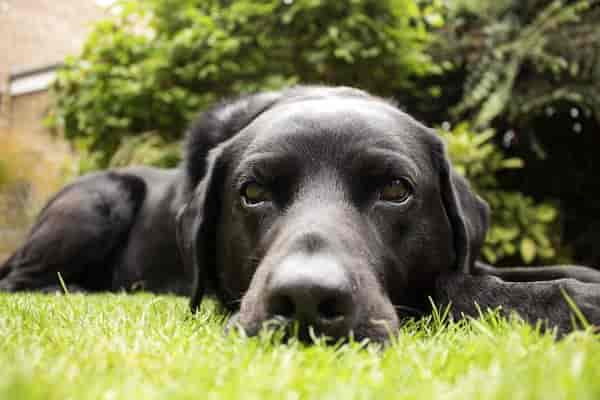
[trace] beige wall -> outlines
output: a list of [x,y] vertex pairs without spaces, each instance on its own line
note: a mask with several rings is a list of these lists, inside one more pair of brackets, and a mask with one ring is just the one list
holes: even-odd
[[99,6],[95,0],[0,0],[0,135],[17,135],[27,137],[26,143],[35,151],[41,151],[51,158],[55,152],[69,152],[68,146],[52,137],[43,122],[50,103],[48,92],[43,91],[10,97],[7,92],[10,74],[45,67],[62,63],[65,56],[78,53],[95,22],[108,15],[107,9]]
[[38,151],[45,153],[45,157],[56,158],[65,158],[59,153],[70,152],[69,146],[62,140],[52,135],[45,126],[43,122],[46,116],[50,103],[49,92],[43,91],[19,96],[12,98],[10,106],[10,128],[7,130],[10,134],[21,135],[31,138],[29,143],[31,150]]
[[35,214],[52,193],[56,191],[69,173],[69,167],[76,163],[67,143],[52,135],[43,124],[50,102],[48,91],[43,91],[8,97],[9,78],[11,74],[61,64],[65,56],[79,52],[94,22],[106,15],[106,10],[98,6],[94,0],[0,0],[0,160],[12,179],[0,189],[0,263],[19,244]]
[[17,132],[38,133],[46,133],[43,123],[49,104],[49,95],[47,91],[42,91],[13,97],[10,102],[8,115],[9,119],[9,124],[13,130]]
[[[41,125],[35,126],[32,115],[43,116],[38,112],[41,108],[43,100],[27,95],[24,100],[7,98],[8,85],[10,74],[60,64],[67,55],[76,54],[80,51],[87,35],[98,20],[106,16],[108,12],[105,8],[98,6],[95,0],[0,0],[0,134],[6,133],[11,124],[17,123],[19,129],[23,126],[29,131],[43,132]],[[27,116],[27,121],[20,122],[11,112]],[[35,104],[25,105],[25,110],[19,110],[20,106],[31,100]]]
[[79,52],[87,34],[95,21],[106,15],[106,10],[98,6],[94,0],[0,0],[0,90],[5,91],[8,75],[13,72],[42,67],[62,62],[65,56]]
[[0,128],[0,165],[8,174],[9,180],[0,186],[0,264],[21,243],[40,208],[66,181],[73,173],[72,169],[77,162],[67,142],[48,133],[42,124],[49,102],[48,92],[38,92],[17,97],[11,101],[11,124]]
[[0,135],[4,134],[8,131],[9,127],[8,118],[8,114],[6,114],[4,110],[5,106],[3,105],[1,95],[2,97],[2,93],[0,93]]

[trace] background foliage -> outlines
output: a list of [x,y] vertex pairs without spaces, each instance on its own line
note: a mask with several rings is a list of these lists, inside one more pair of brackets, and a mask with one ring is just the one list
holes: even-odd
[[444,34],[438,50],[441,57],[467,70],[461,101],[450,109],[451,115],[458,119],[470,117],[477,127],[487,127],[496,117],[503,116],[513,122],[531,118],[531,113],[543,113],[546,107],[562,100],[566,101],[600,117],[600,100],[597,83],[600,78],[600,25],[596,24],[600,16],[600,8],[597,1],[527,0],[523,1],[501,0],[493,2],[467,0],[449,1],[448,24],[443,28]]
[[530,263],[536,259],[552,259],[556,254],[551,238],[553,238],[552,224],[555,220],[557,212],[553,206],[547,203],[536,204],[533,199],[519,192],[502,190],[496,177],[502,170],[522,168],[523,162],[518,158],[506,158],[502,151],[492,142],[495,132],[491,129],[478,133],[470,129],[467,123],[458,124],[452,131],[439,131],[446,141],[452,162],[457,171],[468,178],[474,188],[489,204],[493,211],[491,225],[482,251],[485,259],[493,264],[507,257],[511,261]]
[[476,132],[494,127],[499,134],[493,139],[507,156],[521,158],[524,162],[523,168],[497,174],[501,187],[525,193],[538,201],[550,198],[560,212],[550,238],[561,250],[553,261],[562,261],[568,256],[580,263],[600,266],[600,248],[596,245],[600,233],[600,203],[587,194],[600,192],[600,181],[596,178],[600,170],[600,161],[593,150],[600,145],[600,76],[600,3],[596,0],[530,0],[516,1],[510,0],[488,1],[456,0],[447,2],[446,24],[438,31],[438,40],[430,51],[436,62],[448,64],[444,78],[437,81],[441,88],[440,102],[414,104],[424,120],[458,122],[468,119]]
[[[569,194],[557,189],[549,192],[553,177],[541,172],[557,165],[556,176],[573,168],[554,160],[548,143],[574,143],[573,139],[538,139],[548,126],[562,127],[549,117],[567,120],[569,129],[581,130],[598,125],[600,110],[600,33],[597,22],[600,12],[597,1],[513,0],[482,1],[468,0],[355,0],[339,2],[320,0],[181,0],[122,0],[116,15],[97,25],[80,56],[68,59],[54,86],[56,101],[48,121],[74,142],[82,154],[79,172],[133,163],[172,166],[179,161],[178,143],[189,121],[202,109],[225,96],[299,83],[343,84],[363,88],[379,95],[393,97],[428,124],[454,128],[439,130],[448,142],[453,161],[493,208],[493,221],[483,253],[488,261],[499,263],[563,261],[571,250],[556,252],[565,232],[572,227],[572,210],[565,205]],[[588,122],[572,121],[573,109]],[[588,183],[592,168],[581,177]],[[579,199],[575,204],[586,207],[587,201]],[[537,176],[530,171],[540,165]]]
[[80,149],[91,152],[96,167],[107,167],[124,137],[153,131],[167,142],[178,139],[191,119],[202,109],[224,97],[267,88],[276,88],[300,82],[326,82],[332,84],[352,84],[386,96],[404,90],[411,91],[411,80],[435,68],[425,50],[431,39],[424,22],[427,15],[435,15],[432,7],[420,8],[414,0],[357,0],[346,2],[306,0],[284,1],[279,0],[261,1],[154,0],[138,1],[121,1],[122,11],[116,17],[99,24],[89,38],[81,55],[68,60],[56,83],[57,100],[51,119],[55,125],[63,127],[68,138],[76,141]]

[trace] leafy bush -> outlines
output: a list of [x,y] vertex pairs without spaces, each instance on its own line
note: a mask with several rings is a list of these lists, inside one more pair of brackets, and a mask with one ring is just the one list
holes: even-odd
[[438,8],[431,5],[420,7],[421,0],[355,0],[348,2],[309,0],[247,0],[237,1],[215,0],[125,0],[118,3],[121,11],[113,18],[100,23],[89,37],[80,57],[68,59],[55,84],[56,103],[49,120],[56,127],[62,128],[68,138],[77,141],[78,147],[91,153],[83,170],[107,166],[124,138],[155,130],[166,141],[176,140],[196,113],[222,97],[303,82],[353,85],[383,95],[390,95],[398,91],[411,92],[411,78],[433,72],[435,67],[425,51],[431,39],[424,21],[435,22]]
[[451,131],[440,130],[440,135],[446,140],[450,156],[457,171],[469,179],[474,188],[490,205],[492,210],[492,221],[482,253],[487,262],[495,263],[505,258],[514,259],[519,258],[528,264],[535,260],[542,261],[554,257],[556,253],[552,242],[553,234],[553,224],[557,215],[556,209],[548,203],[535,204],[533,199],[518,192],[505,191],[500,188],[496,176],[506,169],[522,168],[522,161],[517,158],[505,158],[501,150],[492,142],[495,132],[489,129],[481,133],[475,133],[466,122],[458,125]]
[[424,119],[431,121],[470,121],[472,128],[478,130],[494,127],[502,137],[507,153],[521,157],[526,163],[521,171],[502,174],[502,186],[531,195],[538,199],[553,199],[560,208],[560,228],[563,244],[571,248],[574,262],[600,266],[600,252],[594,244],[600,232],[599,225],[592,222],[600,220],[600,210],[594,197],[582,194],[599,192],[600,186],[596,177],[598,164],[595,153],[600,141],[597,131],[600,126],[600,94],[597,83],[600,77],[600,0],[500,0],[496,1],[456,0],[446,3],[445,24],[437,33],[439,39],[430,52],[439,64],[445,66],[445,73],[436,80],[443,95],[424,111]]
[[600,120],[600,96],[595,84],[600,77],[600,26],[597,22],[600,15],[600,2],[596,0],[504,0],[492,1],[456,0],[448,3],[447,22],[440,33],[441,40],[434,54],[442,60],[467,71],[466,77],[459,82],[463,85],[462,100],[451,109],[451,114],[457,119],[471,118],[475,127],[488,127],[498,116],[514,124],[520,120],[528,120],[533,115],[543,113],[545,108],[560,101],[567,101],[592,113]]
[[130,165],[158,165],[166,167],[174,167],[180,162],[181,156],[180,152],[181,144],[179,141],[173,142],[168,142],[155,132],[148,132],[138,136],[126,137],[122,140],[122,144],[110,160],[109,167],[120,167]]

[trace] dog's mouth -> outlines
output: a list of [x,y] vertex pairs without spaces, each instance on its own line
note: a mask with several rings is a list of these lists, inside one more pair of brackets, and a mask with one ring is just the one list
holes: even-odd
[[397,310],[398,319],[387,319],[367,318],[362,321],[358,321],[350,327],[345,321],[339,320],[324,321],[316,324],[281,316],[276,316],[260,321],[245,322],[240,312],[233,314],[227,322],[224,329],[226,334],[237,332],[249,337],[259,336],[264,333],[271,337],[277,337],[283,343],[287,343],[293,339],[306,344],[324,343],[330,345],[341,344],[351,342],[366,342],[382,344],[388,343],[391,336],[397,333],[400,324],[411,319],[421,318],[427,312],[410,306],[398,305],[393,307]]
[[361,253],[351,258],[352,250],[340,249],[343,245],[331,245],[325,248],[303,248],[309,240],[313,245],[317,237],[323,247],[325,242],[324,234],[294,235],[294,241],[278,248],[279,252],[264,257],[254,273],[248,288],[239,298],[239,307],[227,323],[226,331],[238,331],[249,337],[265,334],[272,336],[274,332],[285,341],[296,339],[305,343],[323,343],[332,344],[349,341],[387,342],[391,335],[397,334],[401,319],[422,316],[422,311],[407,305],[394,305],[396,299],[390,298],[389,292],[375,272],[377,267]]
[[343,342],[354,339],[365,339],[363,338],[355,338],[353,330],[346,327],[345,322],[339,318],[328,321],[324,321],[317,324],[295,319],[288,318],[281,316],[275,316],[260,322],[242,323],[239,313],[235,313],[228,321],[225,327],[226,334],[235,330],[249,337],[258,336],[263,332],[278,337],[282,342],[286,343],[294,339],[306,344],[312,344],[320,342],[328,344],[333,344]]

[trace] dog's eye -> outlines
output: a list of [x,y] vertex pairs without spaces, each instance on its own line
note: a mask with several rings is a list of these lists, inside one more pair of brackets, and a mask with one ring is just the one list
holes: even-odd
[[272,193],[265,187],[256,182],[249,182],[242,187],[241,194],[242,199],[245,205],[252,206],[272,201]]
[[403,203],[409,198],[412,193],[412,188],[409,182],[405,179],[396,179],[384,185],[381,189],[379,197],[382,201],[397,203]]

